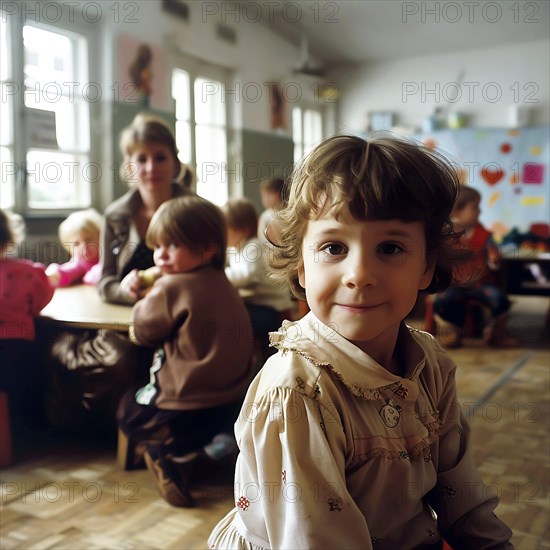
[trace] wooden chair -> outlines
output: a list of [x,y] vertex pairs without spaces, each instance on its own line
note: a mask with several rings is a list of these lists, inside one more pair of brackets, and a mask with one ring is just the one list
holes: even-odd
[[[481,300],[475,299],[471,299],[467,301],[465,324],[463,328],[463,335],[467,337],[477,338],[481,336],[483,332],[486,305]],[[433,299],[432,295],[426,295],[425,300],[424,330],[435,336],[437,334],[437,330],[433,308]]]

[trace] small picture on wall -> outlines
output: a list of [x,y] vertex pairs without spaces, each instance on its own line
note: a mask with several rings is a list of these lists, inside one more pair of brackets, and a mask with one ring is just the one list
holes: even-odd
[[168,86],[170,80],[166,65],[166,52],[164,48],[127,35],[118,35],[118,60],[117,80],[114,85],[113,90],[114,101],[139,105],[145,108],[149,107],[164,110],[168,109],[170,96]]

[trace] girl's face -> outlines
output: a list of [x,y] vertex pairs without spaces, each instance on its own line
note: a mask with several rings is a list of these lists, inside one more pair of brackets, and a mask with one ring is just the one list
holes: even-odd
[[153,253],[154,262],[161,270],[163,274],[185,273],[193,270],[203,265],[210,263],[214,253],[212,250],[208,250],[196,252],[190,250],[186,245],[180,244],[174,244],[168,240],[156,244]]
[[89,262],[96,263],[99,261],[100,254],[99,249],[99,232],[84,230],[73,235],[67,244],[70,248],[71,254],[73,259],[83,259]]
[[324,323],[373,357],[380,356],[380,351],[394,347],[400,323],[412,309],[417,299],[418,290],[427,287],[431,281],[434,269],[426,260],[424,227],[421,222],[406,223],[399,220],[369,221],[357,221],[347,210],[342,212],[338,220],[329,212],[308,223],[302,246],[303,264],[299,271],[299,282],[306,292],[307,301],[314,314]]
[[129,183],[137,183],[138,188],[149,192],[164,191],[169,187],[174,178],[176,167],[176,163],[170,148],[165,145],[157,143],[143,143],[137,147],[130,157],[129,161],[130,165],[128,169],[129,179]]

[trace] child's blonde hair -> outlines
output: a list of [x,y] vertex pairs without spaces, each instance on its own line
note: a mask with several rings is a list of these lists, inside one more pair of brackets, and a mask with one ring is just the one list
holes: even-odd
[[300,299],[305,300],[305,292],[298,282],[298,270],[302,262],[302,241],[309,221],[334,208],[337,216],[343,208],[347,208],[356,220],[382,220],[399,219],[406,222],[422,221],[425,231],[427,257],[435,261],[434,276],[426,291],[431,293],[443,290],[453,281],[453,265],[463,258],[463,252],[454,247],[458,239],[449,218],[458,193],[459,181],[455,167],[440,154],[417,143],[390,137],[378,137],[367,140],[354,136],[343,135],[329,138],[316,147],[296,167],[291,177],[288,204],[278,215],[277,226],[280,237],[270,258],[275,277],[289,282],[293,294]]
[[157,244],[168,241],[178,245],[185,245],[194,253],[205,253],[214,244],[216,250],[210,262],[216,269],[223,270],[225,266],[227,241],[226,223],[221,209],[206,199],[195,195],[191,195],[171,199],[163,203],[153,215],[146,234],[146,245],[153,250]]
[[258,215],[254,204],[249,200],[245,198],[235,198],[228,201],[222,209],[226,218],[228,226],[233,229],[241,231],[247,231],[249,238],[256,236],[258,229]]
[[120,169],[120,175],[132,187],[135,183],[135,178],[132,177],[132,173],[130,161],[132,155],[138,147],[144,144],[149,144],[154,143],[164,145],[169,149],[174,161],[175,168],[173,176],[175,181],[178,181],[187,188],[191,188],[195,178],[194,172],[186,165],[181,162],[178,157],[179,151],[177,147],[174,135],[167,122],[162,118],[152,115],[143,113],[139,113],[134,119],[131,124],[122,131],[119,145],[123,158],[123,162]]
[[71,241],[77,234],[87,232],[92,234],[97,233],[98,241],[103,222],[103,217],[95,209],[91,208],[85,210],[73,212],[59,225],[58,234],[62,245],[67,251],[71,252]]

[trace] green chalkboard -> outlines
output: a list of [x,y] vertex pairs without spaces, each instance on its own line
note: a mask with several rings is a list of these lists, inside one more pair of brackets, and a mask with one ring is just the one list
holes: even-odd
[[257,132],[249,130],[242,130],[242,165],[243,190],[244,196],[254,203],[260,213],[263,209],[260,196],[259,185],[263,180],[273,176],[287,177],[293,169],[294,144],[290,135]]

